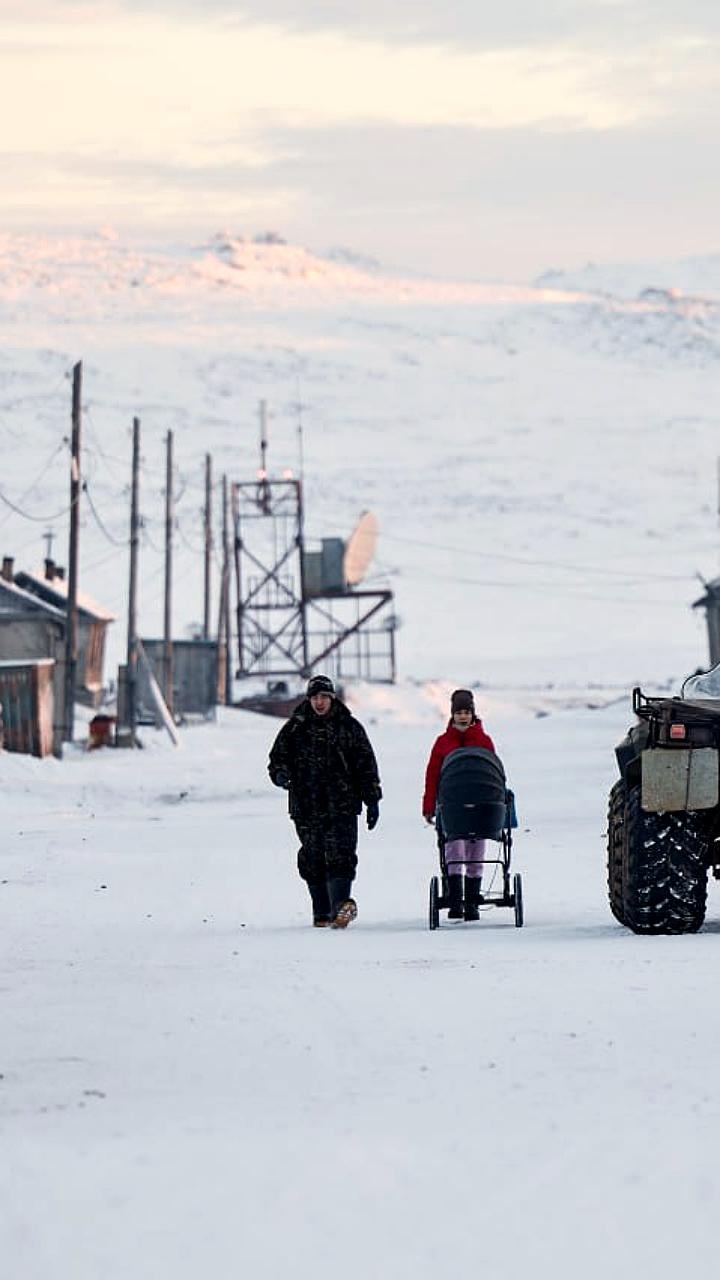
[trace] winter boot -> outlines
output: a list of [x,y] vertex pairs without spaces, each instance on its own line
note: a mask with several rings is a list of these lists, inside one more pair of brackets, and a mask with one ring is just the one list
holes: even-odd
[[354,899],[350,896],[351,882],[350,878],[340,877],[328,880],[328,889],[331,906],[331,927],[336,928],[346,928],[357,915],[357,907]]
[[312,900],[313,914],[313,926],[318,927],[328,927],[331,922],[331,904],[327,883],[323,881],[307,885]]
[[345,929],[357,916],[357,906],[354,899],[348,898],[339,906],[334,918],[331,923],[331,928],[336,929]]
[[463,920],[463,875],[448,875],[447,879],[448,887],[449,906],[448,917],[450,919]]
[[465,921],[475,921],[479,920],[479,912],[478,908],[479,904],[482,900],[481,889],[481,879],[474,877],[466,877],[465,884],[465,894],[464,917]]

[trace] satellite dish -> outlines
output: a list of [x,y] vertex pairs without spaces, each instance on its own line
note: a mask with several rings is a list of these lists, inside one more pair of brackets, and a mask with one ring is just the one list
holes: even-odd
[[379,521],[373,512],[367,511],[361,515],[359,522],[347,542],[344,557],[344,575],[346,584],[350,587],[358,585],[365,576],[374,556],[379,532]]

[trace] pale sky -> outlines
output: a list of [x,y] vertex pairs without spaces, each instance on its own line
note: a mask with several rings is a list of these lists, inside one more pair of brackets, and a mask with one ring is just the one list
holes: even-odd
[[245,0],[0,0],[0,187],[5,231],[91,231],[106,225],[143,240],[204,239],[221,229],[248,235],[271,229],[317,250],[342,245],[402,268],[463,277],[528,278],[548,267],[608,261],[672,258],[720,251],[720,179],[716,138],[720,81],[720,5],[704,0],[369,0]]

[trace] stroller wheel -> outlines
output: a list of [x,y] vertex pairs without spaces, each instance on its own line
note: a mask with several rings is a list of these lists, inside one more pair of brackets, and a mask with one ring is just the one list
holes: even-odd
[[429,928],[431,931],[436,930],[439,926],[439,911],[438,907],[439,887],[437,877],[433,877],[430,882],[429,899]]
[[524,920],[522,881],[521,875],[517,872],[513,877],[513,893],[515,920],[515,925],[519,928],[523,926]]

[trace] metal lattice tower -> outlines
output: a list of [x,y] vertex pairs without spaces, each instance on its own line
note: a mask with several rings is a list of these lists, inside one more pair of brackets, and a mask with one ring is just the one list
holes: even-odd
[[[329,587],[326,578],[310,582],[308,572],[320,558],[320,553],[306,554],[303,531],[303,498],[301,481],[295,478],[268,479],[262,470],[254,481],[235,483],[232,488],[232,508],[237,591],[238,677],[295,675],[304,678],[320,665],[337,677],[393,682],[395,678],[395,619],[390,608],[394,598],[390,590],[351,590],[336,570]],[[340,539],[327,539],[327,544],[339,544]]]

